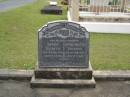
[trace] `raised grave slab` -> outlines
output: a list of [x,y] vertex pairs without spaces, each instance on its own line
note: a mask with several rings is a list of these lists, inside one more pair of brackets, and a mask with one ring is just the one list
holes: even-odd
[[49,6],[45,6],[42,10],[41,8],[41,13],[50,14],[54,14],[61,15],[62,13],[62,8],[60,6],[52,5],[47,5]]

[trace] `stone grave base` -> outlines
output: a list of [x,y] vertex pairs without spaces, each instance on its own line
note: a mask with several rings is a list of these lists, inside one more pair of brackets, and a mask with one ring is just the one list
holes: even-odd
[[48,5],[50,6],[45,6],[42,10],[41,8],[41,13],[50,14],[54,14],[61,15],[62,13],[62,8],[60,6],[52,5]]
[[80,87],[95,88],[96,84],[95,79],[94,79],[91,65],[88,66],[90,67],[86,69],[84,68],[52,68],[36,69],[34,72],[34,74],[31,80],[31,87],[55,87],[59,88],[64,87],[62,88],[67,87]]

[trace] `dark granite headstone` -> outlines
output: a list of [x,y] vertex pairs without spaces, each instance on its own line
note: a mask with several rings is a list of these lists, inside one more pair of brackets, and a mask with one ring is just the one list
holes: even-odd
[[62,13],[62,8],[60,6],[52,5],[47,5],[49,6],[45,6],[42,10],[41,8],[41,13],[50,14],[54,14],[61,15]]
[[38,35],[38,61],[36,70],[34,70],[34,74],[31,80],[31,86],[34,87],[78,87],[76,86],[83,87],[95,87],[95,83],[96,84],[92,74],[93,73],[92,70],[91,65],[89,62],[89,34],[85,28],[76,23],[64,21],[61,21],[57,22],[49,23],[40,29]]
[[54,22],[56,23],[51,23],[45,26],[39,31],[38,42],[38,62],[39,68],[50,67],[88,67],[89,65],[89,34],[84,27],[82,27],[78,24],[70,22]]

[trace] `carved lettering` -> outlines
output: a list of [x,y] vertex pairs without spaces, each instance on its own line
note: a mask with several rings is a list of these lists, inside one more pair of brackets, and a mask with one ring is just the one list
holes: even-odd
[[39,33],[39,61],[40,67],[87,67],[88,65],[88,53],[89,55],[88,44],[89,46],[88,41],[89,41],[88,36],[89,36],[87,31],[84,28],[77,24],[69,22],[62,22],[60,23],[56,23],[48,24],[48,26],[44,27],[43,28]]

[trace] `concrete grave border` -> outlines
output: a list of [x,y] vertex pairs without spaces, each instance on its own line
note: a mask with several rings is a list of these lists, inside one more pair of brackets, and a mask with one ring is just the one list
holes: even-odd
[[[125,70],[127,71],[123,70],[115,70],[117,71],[106,70],[106,71],[104,70],[100,71],[102,70],[98,71],[100,70],[95,70],[93,73],[94,78],[95,76],[95,80],[102,81],[125,81],[130,80],[130,70]],[[10,79],[15,80],[31,80],[34,70],[23,70],[9,69],[0,69],[0,80],[8,80]]]

